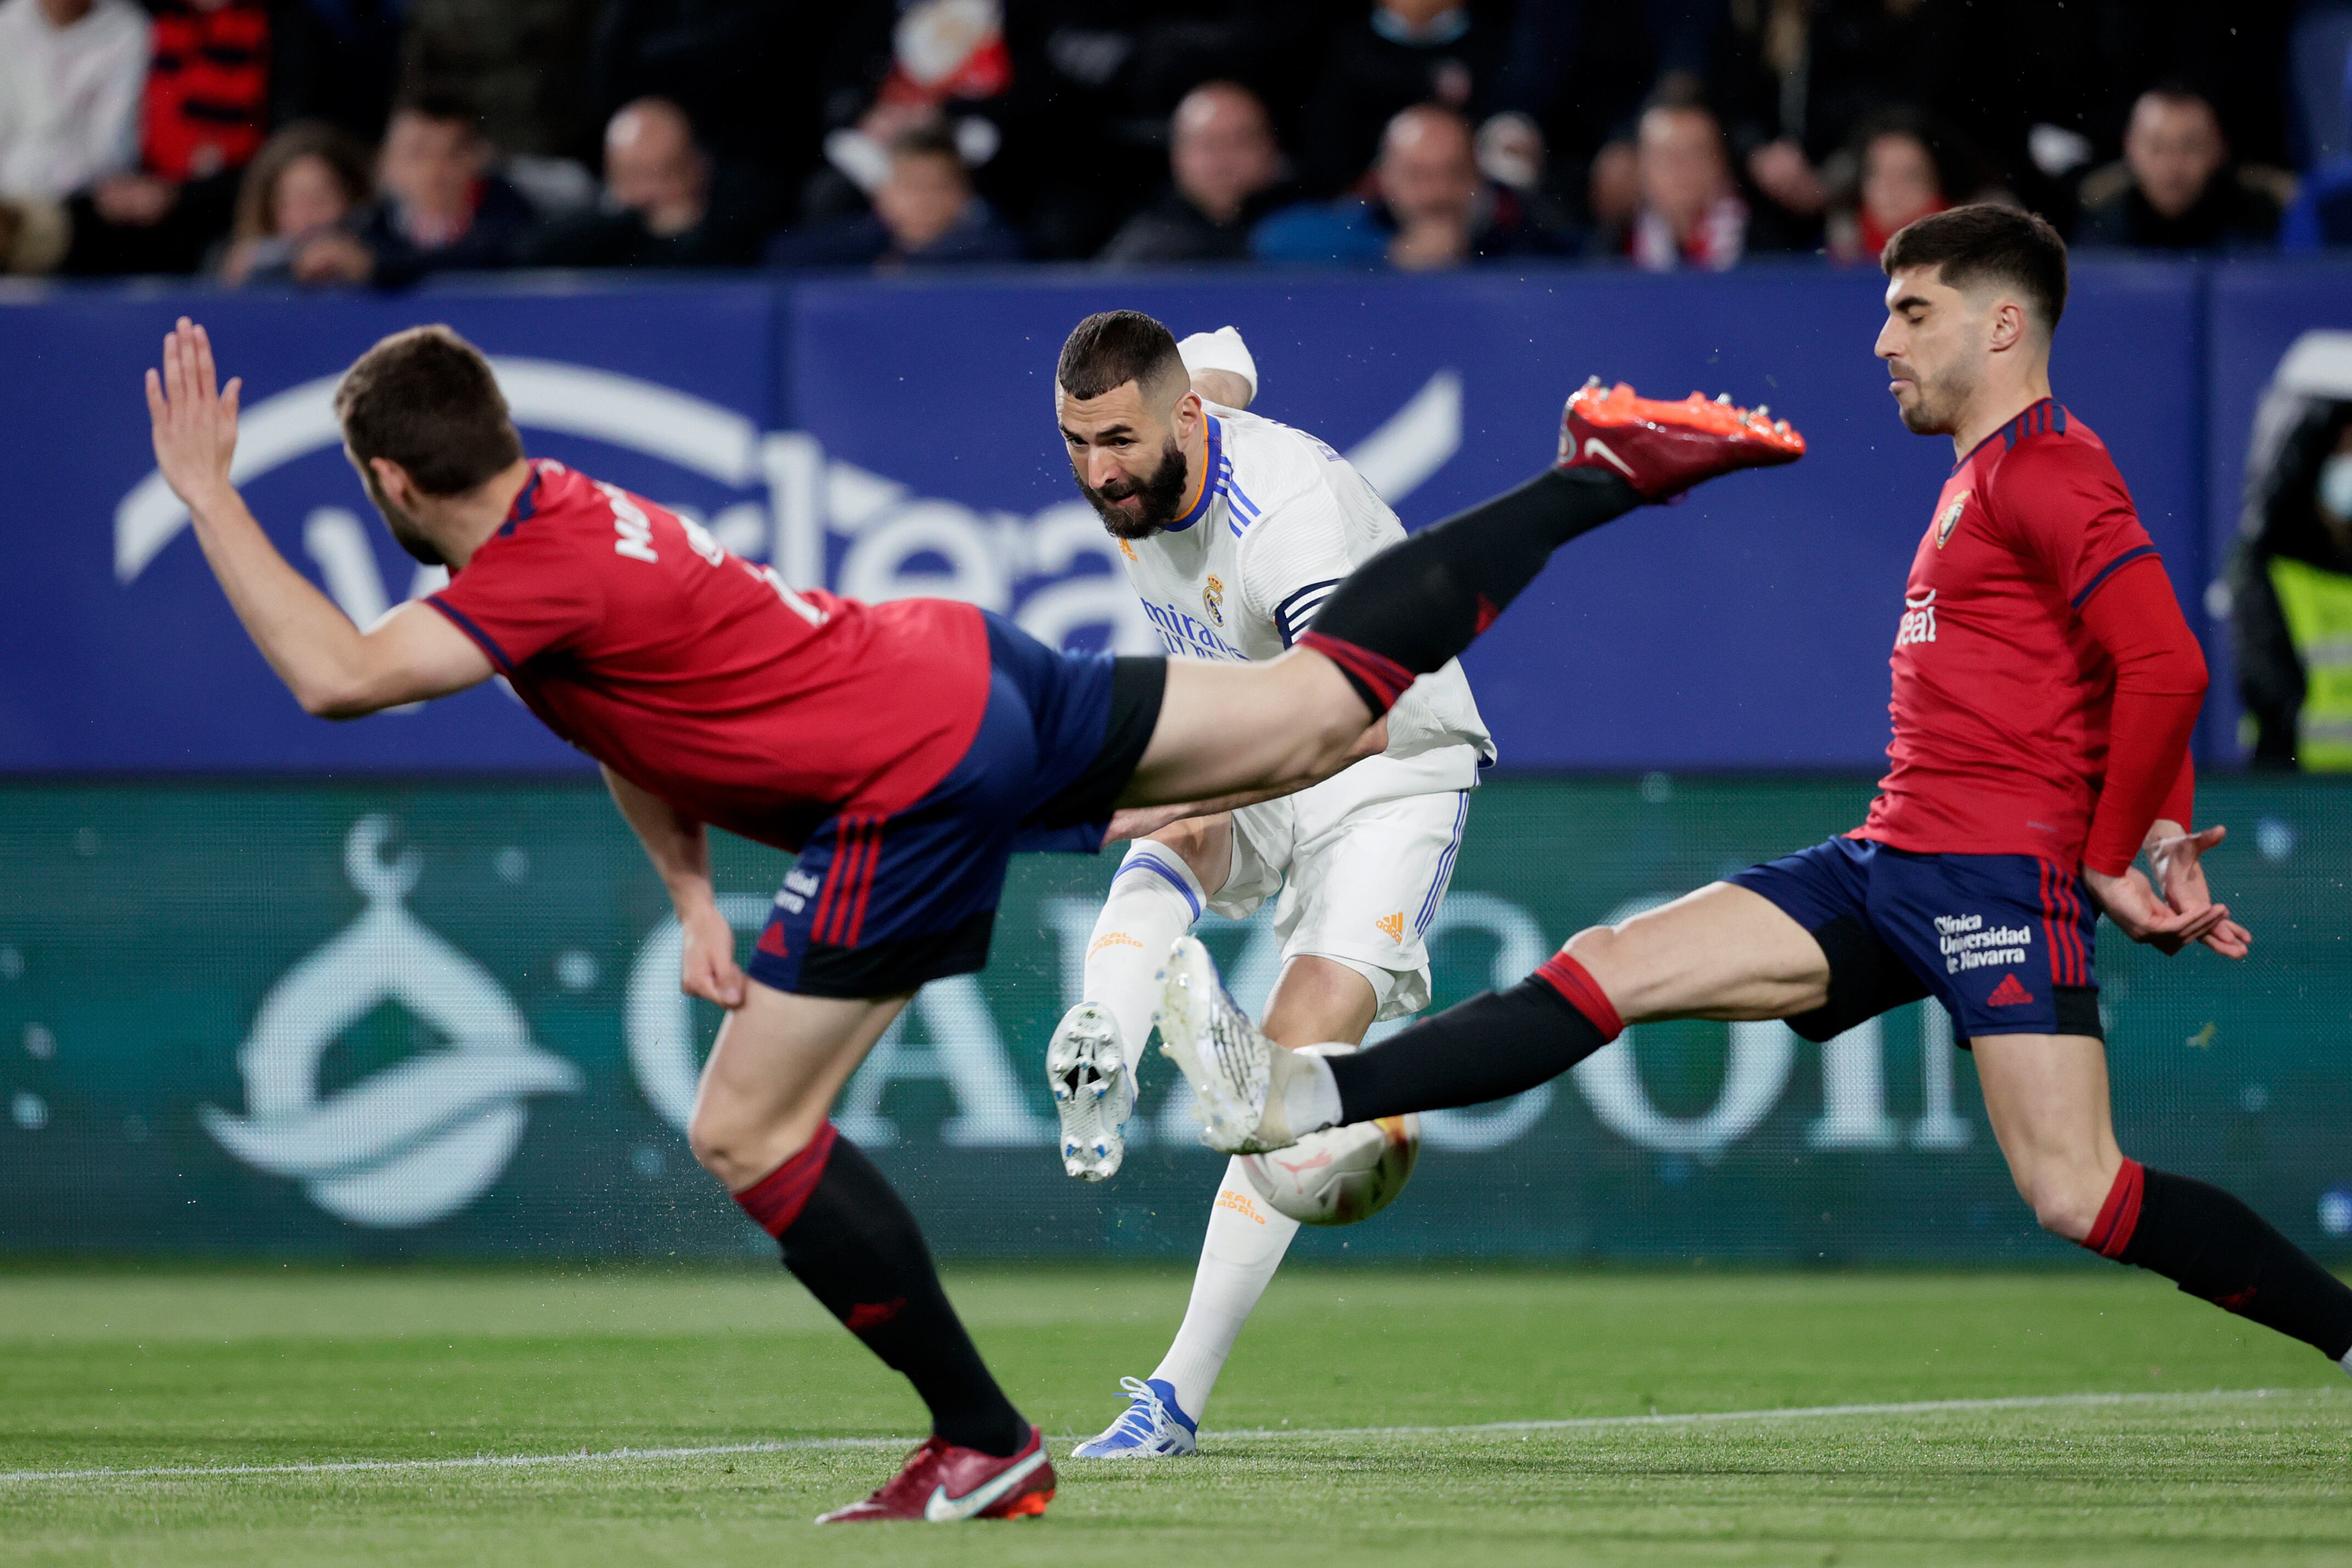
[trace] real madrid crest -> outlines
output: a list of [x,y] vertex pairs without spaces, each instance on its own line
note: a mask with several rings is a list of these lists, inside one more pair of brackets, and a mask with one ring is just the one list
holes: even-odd
[[1962,516],[1972,493],[1965,491],[1952,500],[1939,515],[1936,523],[1936,546],[1940,550],[1951,536]]
[[1222,604],[1225,590],[1221,579],[1212,573],[1206,580],[1202,591],[1202,601],[1205,612],[1213,624],[1222,628],[1223,622]]

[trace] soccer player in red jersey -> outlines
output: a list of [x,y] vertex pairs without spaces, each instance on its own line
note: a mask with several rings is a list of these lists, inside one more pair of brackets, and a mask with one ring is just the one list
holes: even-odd
[[2315,1346],[2352,1373],[2352,1291],[2227,1192],[2126,1158],[2114,1137],[2093,955],[2096,915],[2170,954],[2193,944],[2242,959],[2251,936],[2210,894],[2200,861],[2224,830],[2194,831],[2189,740],[2207,681],[2204,661],[2122,479],[2096,435],[2050,395],[2049,352],[2066,295],[2066,249],[2046,222],[2006,208],[1975,204],[1918,220],[1885,246],[1887,319],[1877,342],[1903,421],[1913,433],[1950,436],[1958,457],[1916,552],[1894,638],[1891,765],[1864,825],[1845,836],[1742,873],[1617,926],[1585,930],[1514,990],[1477,997],[1355,1055],[1327,1060],[1269,1048],[1223,996],[1199,945],[1179,943],[1160,1020],[1163,1040],[1199,1090],[1213,1144],[1234,1152],[1282,1145],[1319,1127],[1502,1098],[1552,1078],[1614,1039],[1626,1023],[1677,1018],[1782,1019],[1819,1042],[1886,1010],[1932,995],[1947,1008],[1974,1060],[1990,1122],[2020,1192],[2046,1229]]
[[[701,1082],[688,1136],[698,1158],[779,1243],[786,1267],[926,1401],[934,1433],[879,1491],[827,1520],[1013,1518],[1042,1511],[1056,1483],[1039,1436],[992,1380],[945,1298],[913,1218],[877,1169],[825,1120],[839,1089],[921,983],[982,968],[1010,855],[1019,850],[1098,851],[1108,837],[1297,790],[1385,746],[1384,713],[1408,685],[1465,649],[1563,542],[1637,506],[1736,469],[1794,460],[1803,444],[1784,427],[1718,404],[1643,404],[1621,391],[1605,413],[1571,404],[1559,464],[1512,492],[1393,548],[1334,591],[1318,622],[1349,631],[1261,664],[1062,655],[973,606],[929,599],[871,605],[785,584],[657,505],[524,452],[487,361],[445,327],[395,333],[355,362],[335,393],[347,452],[394,537],[415,558],[451,569],[447,588],[362,632],[277,553],[230,483],[238,383],[220,391],[207,335],[183,318],[146,381],[156,455],[231,603],[266,658],[310,713],[346,718],[469,688],[498,674],[557,733],[594,758],[668,889],[686,936],[682,988],[730,1009]],[[1106,332],[1101,316],[1082,323],[1065,348],[1056,384],[1091,388],[1089,477],[1101,503],[1149,522],[1192,507],[1213,476],[1204,416],[1171,335]],[[745,968],[712,891],[706,824],[798,854]],[[1594,421],[1608,439],[1571,449],[1568,438]]]

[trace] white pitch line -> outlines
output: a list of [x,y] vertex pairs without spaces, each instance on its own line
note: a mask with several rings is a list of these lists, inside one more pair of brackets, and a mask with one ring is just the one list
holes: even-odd
[[[1207,1432],[1205,1440],[1241,1442],[1274,1440],[1472,1437],[1580,1430],[1950,1413],[2252,1401],[2305,1395],[2326,1400],[2337,1397],[2321,1391],[2260,1388],[2175,1393],[2095,1393],[1584,1417],[1450,1425],[1265,1428]],[[616,1449],[530,1455],[481,1455],[429,1459],[343,1460],[262,1465],[0,1471],[0,1484],[156,1479],[201,1479],[222,1478],[517,1469],[595,1464],[622,1464],[742,1455],[912,1447],[919,1438],[900,1437],[785,1439],[720,1445]]]

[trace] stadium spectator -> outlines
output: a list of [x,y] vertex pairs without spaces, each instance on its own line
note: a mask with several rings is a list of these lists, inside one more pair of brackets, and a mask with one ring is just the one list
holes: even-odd
[[290,125],[276,133],[246,167],[238,193],[229,245],[218,270],[222,281],[229,286],[293,280],[295,254],[313,237],[340,232],[369,200],[370,178],[365,152],[335,126],[311,120]]
[[823,76],[819,92],[823,161],[797,193],[800,221],[812,227],[856,214],[870,206],[872,194],[889,175],[892,144],[907,134],[940,123],[951,128],[969,169],[989,165],[1003,141],[1000,124],[1014,74],[999,5],[985,0],[858,0],[840,24]]
[[683,110],[664,99],[646,99],[625,106],[613,117],[605,136],[604,199],[600,210],[551,225],[527,242],[521,258],[527,266],[678,267],[748,265],[757,258],[763,214],[755,183],[724,176],[700,146]]
[[139,164],[100,180],[70,204],[74,240],[64,270],[89,276],[194,271],[228,228],[241,172],[268,134],[270,16],[264,0],[156,0],[152,20],[150,57],[141,100]]
[[2140,94],[2131,113],[2122,163],[2096,172],[2084,181],[2077,244],[2141,249],[2207,250],[2266,246],[2276,236],[2281,204],[2232,164],[2221,123],[2210,101],[2186,87],[2166,83]]
[[[1549,163],[1563,175],[1585,170],[1603,148],[1624,137],[1644,104],[1660,91],[1698,93],[1710,78],[1718,30],[1724,22],[1725,0],[1637,0],[1633,4],[1601,5],[1594,0],[1518,0],[1510,7],[1512,29],[1502,90],[1503,107],[1528,118],[1543,139]],[[1490,126],[1480,122],[1482,151]],[[1515,183],[1489,167],[1489,177]],[[1755,9],[1748,0],[1734,9]]]
[[1375,0],[1361,19],[1342,26],[1323,47],[1321,70],[1302,120],[1300,170],[1305,186],[1320,195],[1353,188],[1384,145],[1384,138],[1398,114],[1418,104],[1437,104],[1475,122],[1499,107],[1508,35],[1507,20],[1475,12],[1466,0]]
[[141,100],[150,51],[151,26],[145,14],[128,0],[0,0],[0,195],[61,200],[134,167],[139,154]]
[[474,110],[480,131],[506,157],[577,160],[587,157],[594,144],[595,123],[587,96],[587,68],[599,0],[403,0],[405,16],[401,43],[400,89],[403,97],[439,95],[463,101]]
[[1728,7],[1713,83],[1736,158],[1759,197],[1800,227],[1819,221],[1832,204],[1833,176],[1828,166],[1853,140],[1866,119],[1889,105],[1925,101],[1933,80],[1928,37],[1934,16],[1914,0],[1751,0]]
[[1940,162],[1927,135],[1914,117],[1894,112],[1867,119],[1857,131],[1858,148],[1854,156],[1852,199],[1838,204],[1828,224],[1828,249],[1840,261],[1876,263],[1888,239],[1906,224],[1952,205]]
[[1748,248],[1750,211],[1735,185],[1722,128],[1712,112],[1696,102],[1658,102],[1646,110],[1639,122],[1633,171],[1640,205],[1610,246],[1648,271],[1669,271],[1688,267],[1720,271],[1737,266]]
[[1449,107],[1427,103],[1404,110],[1390,122],[1374,172],[1376,197],[1295,205],[1265,219],[1252,235],[1252,254],[1269,263],[1382,266],[1411,271],[1441,270],[1469,263],[1566,254],[1566,242],[1531,222],[1518,195],[1480,178],[1472,131],[1464,118]]
[[889,172],[873,193],[873,212],[783,234],[770,241],[765,258],[771,266],[784,267],[870,267],[884,272],[1020,259],[1021,240],[973,189],[971,173],[951,131],[935,124],[904,133],[892,144]]
[[2229,570],[2231,613],[2242,698],[2256,729],[2252,762],[2259,768],[2352,770],[2352,402],[2315,398],[2290,431],[2265,471],[2253,476]]
[[[2282,248],[2299,252],[2352,246],[2352,154],[2341,154],[2311,173],[2285,214],[2281,233]],[[2344,70],[2345,123],[2352,126],[2352,56],[2347,56]]]
[[832,21],[824,9],[766,0],[605,0],[591,46],[587,101],[592,124],[605,121],[625,104],[647,97],[659,97],[681,107],[695,127],[698,139],[720,162],[797,161],[814,141],[814,81]]
[[294,253],[293,274],[303,284],[372,282],[382,287],[403,287],[434,272],[505,267],[536,219],[520,193],[488,168],[490,152],[467,107],[450,99],[425,97],[404,102],[393,115],[377,164],[378,200],[362,216],[355,232],[331,230],[304,242]]
[[1103,261],[1126,264],[1181,263],[1247,259],[1252,219],[1283,176],[1283,161],[1265,107],[1245,87],[1220,80],[1197,87],[1181,101],[1171,120],[1169,163],[1172,183],[1156,201],[1129,219],[1100,255]]

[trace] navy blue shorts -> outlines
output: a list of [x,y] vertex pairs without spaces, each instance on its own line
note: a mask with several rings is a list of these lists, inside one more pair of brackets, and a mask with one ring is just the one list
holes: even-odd
[[1865,840],[1840,838],[1749,869],[1727,879],[1771,901],[1813,936],[1831,962],[1830,1000],[1822,1009],[1787,1020],[1803,1038],[1822,1041],[1895,1007],[1932,995],[1950,1011],[1958,1039],[2003,1034],[2070,1034],[2103,1039],[2094,967],[2095,910],[2083,879],[2031,855],[1911,853]]
[[827,819],[811,834],[778,896],[746,972],[765,986],[803,995],[871,998],[906,994],[929,980],[983,968],[1011,854],[1022,851],[1099,852],[1115,803],[1149,742],[1165,686],[1162,659],[1060,653],[992,613],[987,617],[992,668],[988,700],[978,732],[966,754],[933,790],[905,810],[885,815],[845,813]]

